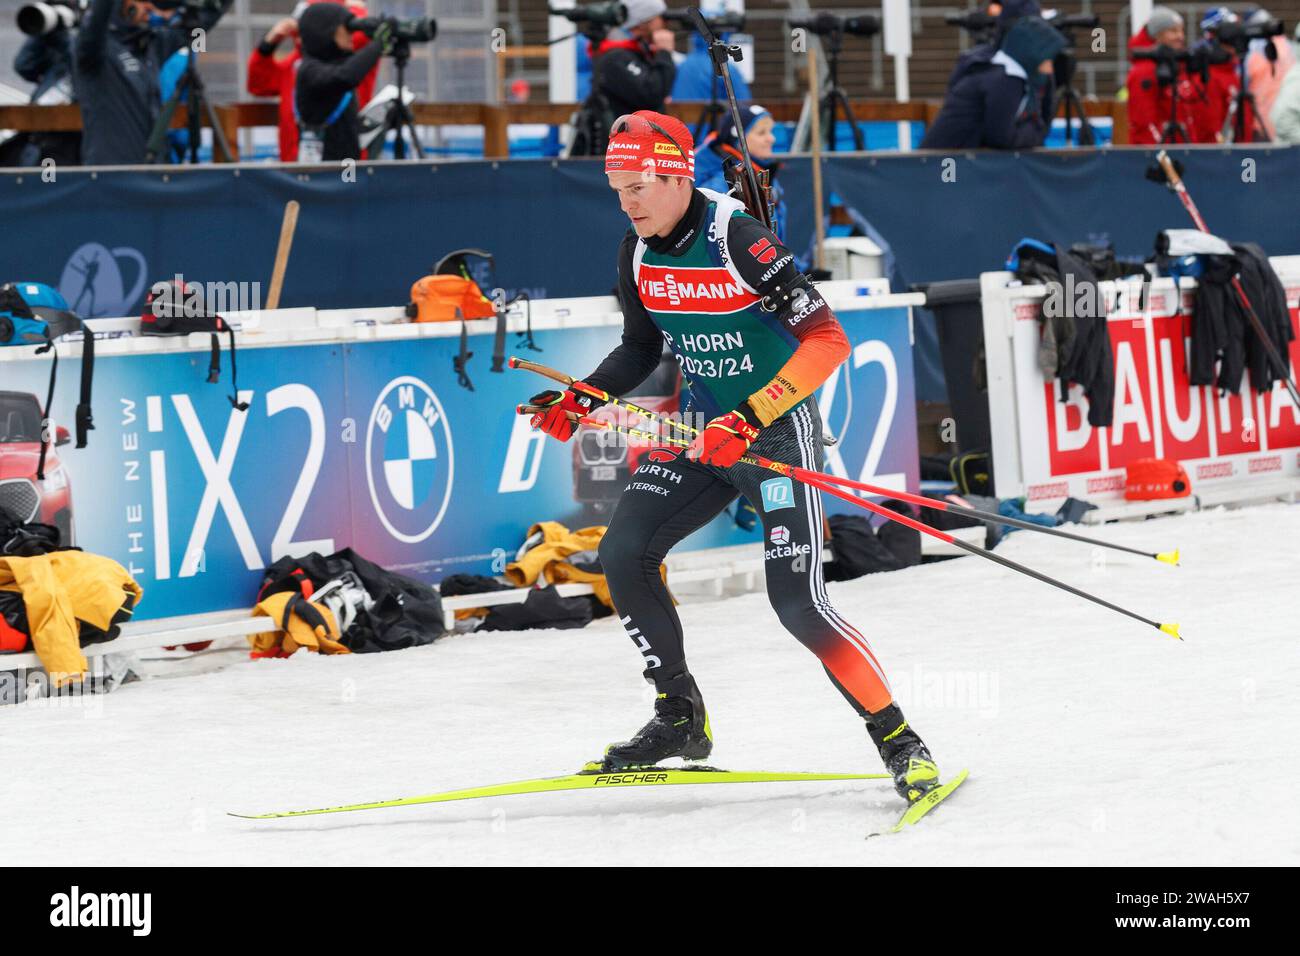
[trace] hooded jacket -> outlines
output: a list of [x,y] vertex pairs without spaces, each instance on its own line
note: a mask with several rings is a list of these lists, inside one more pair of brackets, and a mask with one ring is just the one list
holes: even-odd
[[[150,133],[161,110],[158,78],[163,64],[170,55],[186,45],[188,38],[179,22],[154,26],[133,24],[122,16],[122,0],[93,0],[77,34],[73,67],[74,89],[83,116],[82,162],[88,165],[116,165],[144,163]],[[197,27],[212,29],[234,0],[223,0],[215,10],[205,9],[195,17]]]
[[981,148],[1012,149],[1031,148],[1043,144],[1055,106],[1055,91],[1051,75],[1037,73],[1040,62],[1053,59],[1065,47],[1065,40],[1056,30],[1037,18],[1023,18],[1010,27],[997,50],[990,45],[978,48],[956,68],[939,115],[919,146],[924,149]]
[[[250,54],[247,66],[247,90],[252,96],[277,98],[279,102],[279,159],[284,162],[292,162],[297,160],[299,133],[294,108],[294,93],[298,69],[302,56],[300,40],[295,39],[293,49],[282,58],[276,56],[276,44],[270,44],[263,40]],[[378,66],[365,76],[357,91],[358,107],[363,109],[373,95]],[[361,51],[371,40],[361,31],[352,34],[354,51]],[[359,16],[365,16],[364,8],[353,6],[351,11]]]
[[[361,158],[356,90],[382,57],[382,44],[373,40],[359,51],[350,53],[340,48],[334,38],[338,27],[348,23],[353,14],[337,3],[315,3],[303,12],[299,26],[303,54],[293,94],[299,126],[324,127],[324,161]],[[341,112],[333,122],[325,125],[347,97],[348,99]]]

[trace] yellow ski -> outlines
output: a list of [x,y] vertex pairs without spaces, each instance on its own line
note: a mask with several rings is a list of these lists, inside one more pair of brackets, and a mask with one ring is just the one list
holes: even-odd
[[[964,768],[951,780],[930,791],[912,803],[889,832],[898,833],[906,826],[915,824],[955,791],[968,778],[969,770]],[[870,833],[868,837],[882,835],[879,833]]]
[[613,772],[588,772],[548,778],[540,778],[472,788],[453,790],[419,796],[315,809],[286,811],[257,814],[227,813],[234,817],[259,820],[286,818],[523,794],[585,789],[607,789],[615,787],[742,783],[762,783],[890,779],[890,775],[882,773],[858,774],[796,772],[748,772],[701,768],[688,769],[651,768]]

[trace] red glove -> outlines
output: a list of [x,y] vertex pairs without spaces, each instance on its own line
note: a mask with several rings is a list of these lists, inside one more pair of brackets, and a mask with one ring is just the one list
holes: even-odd
[[564,392],[548,391],[533,396],[528,404],[545,407],[546,411],[536,413],[531,420],[531,425],[562,441],[568,441],[577,429],[578,423],[569,417],[569,413],[575,413],[580,416],[585,416],[606,403],[600,399],[568,389]]
[[711,420],[687,450],[687,457],[698,460],[704,464],[725,468],[736,464],[757,437],[761,426],[755,414],[746,402],[737,409]]

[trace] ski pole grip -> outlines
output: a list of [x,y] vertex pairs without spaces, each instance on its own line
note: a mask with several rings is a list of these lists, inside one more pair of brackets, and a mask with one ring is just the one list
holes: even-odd
[[575,381],[572,377],[550,367],[519,358],[515,356],[511,356],[507,363],[510,368],[528,370],[566,385],[571,385]]

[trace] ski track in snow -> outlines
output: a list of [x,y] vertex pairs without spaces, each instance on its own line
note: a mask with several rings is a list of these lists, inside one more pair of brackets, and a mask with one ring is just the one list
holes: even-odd
[[[652,698],[636,651],[613,617],[576,631],[469,634],[390,654],[251,662],[239,650],[210,656],[230,663],[222,669],[134,684],[74,711],[39,702],[0,709],[5,775],[0,856],[7,864],[586,864],[1300,864],[1294,803],[1300,772],[1291,741],[1300,725],[1297,585],[1291,554],[1300,535],[1300,507],[1277,505],[1083,529],[1083,533],[1152,550],[1182,548],[1182,568],[1017,531],[997,551],[1155,619],[1180,621],[1185,642],[972,557],[828,585],[834,605],[869,638],[905,710],[948,775],[970,766],[969,781],[915,829],[866,841],[866,833],[890,826],[904,806],[887,781],[648,788],[529,795],[269,822],[242,821],[224,814],[337,805],[572,772],[645,722]],[[817,660],[779,626],[762,593],[681,606],[690,663],[708,703],[717,745],[708,764],[740,770],[880,771],[880,763],[859,720],[826,679]]]

